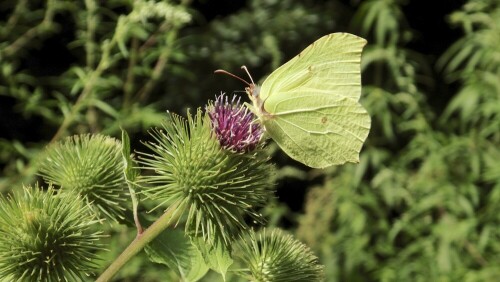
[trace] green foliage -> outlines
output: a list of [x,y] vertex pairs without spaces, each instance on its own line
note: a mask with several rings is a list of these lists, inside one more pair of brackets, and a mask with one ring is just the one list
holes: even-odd
[[207,243],[202,237],[199,236],[191,240],[192,244],[196,247],[201,254],[204,259],[205,263],[213,270],[221,274],[224,281],[226,281],[226,276],[228,269],[233,263],[233,258],[232,260],[230,249],[225,246],[222,242]]
[[[94,0],[75,1],[51,0],[35,6],[29,1],[4,1],[0,7],[10,13],[8,17],[0,20],[0,95],[14,99],[14,110],[21,113],[26,118],[42,119],[52,134],[41,138],[57,141],[63,136],[77,133],[98,132],[118,135],[120,126],[135,132],[160,123],[161,115],[157,107],[150,103],[165,72],[170,71],[169,64],[172,57],[183,58],[176,48],[177,32],[192,19],[183,4],[179,5],[164,1],[106,1],[102,3]],[[27,162],[34,156],[24,156],[17,150],[7,146],[2,160],[6,163],[6,174],[22,173],[24,177],[30,177],[37,169]],[[23,180],[12,178],[0,187],[2,191]],[[45,43],[52,42],[57,38],[65,38],[58,44],[51,43],[57,50],[43,49]],[[37,68],[29,65],[42,64]],[[44,51],[37,56],[40,48]]]
[[188,237],[181,230],[169,230],[162,233],[151,242],[145,249],[151,261],[167,265],[171,269],[177,272],[178,276],[184,281],[197,281],[205,275],[209,269],[204,260],[201,253],[198,250],[190,241]]
[[499,112],[498,103],[498,94],[500,90],[500,34],[500,4],[496,1],[470,1],[463,9],[452,14],[450,18],[452,24],[461,26],[466,34],[456,42],[443,54],[438,64],[446,73],[449,80],[458,80],[463,84],[461,88],[446,108],[442,117],[442,122],[452,123],[463,132],[475,129],[482,138],[498,138]]
[[[209,1],[183,2],[180,4],[165,1],[1,1],[0,10],[0,97],[13,101],[12,110],[17,120],[43,120],[42,134],[33,138],[0,138],[1,192],[30,182],[41,159],[39,152],[50,140],[59,141],[63,136],[92,132],[118,136],[121,127],[131,133],[132,149],[136,135],[151,126],[160,126],[166,109],[198,108],[220,91],[244,88],[232,80],[212,76],[213,70],[221,68],[234,71],[244,64],[248,66],[255,80],[262,79],[313,41],[330,32],[350,32],[368,39],[367,48],[362,52],[363,92],[361,102],[372,118],[372,128],[358,165],[347,165],[326,170],[306,170],[277,151],[272,143],[266,145],[278,164],[279,194],[291,197],[290,194],[306,191],[303,210],[291,212],[291,208],[280,202],[261,211],[269,217],[270,224],[284,226],[307,244],[325,267],[325,281],[495,281],[500,274],[500,8],[497,0],[471,0],[449,15],[440,16],[448,19],[450,27],[442,36],[447,50],[419,53],[418,43],[428,39],[409,16],[415,12],[411,6],[420,1],[364,0],[364,1],[276,1],[276,0],[247,0],[247,5],[206,20],[196,9]],[[134,260],[118,279],[158,281],[175,277],[179,270],[155,268],[142,257]],[[114,236],[109,242],[110,249],[122,247],[134,235],[122,230],[127,227],[109,227]],[[57,38],[56,50],[61,56],[51,56],[46,46]],[[15,127],[15,130],[31,137],[35,134],[31,128]],[[448,33],[462,35],[454,42],[445,42]],[[425,18],[436,10],[431,6],[417,17]],[[155,214],[145,214],[140,205],[137,213],[150,220]],[[209,272],[203,281],[221,280]],[[99,256],[111,261],[117,254]],[[228,280],[233,278],[232,267],[227,272]],[[58,57],[69,57],[62,65]],[[156,203],[145,203],[148,210]]]

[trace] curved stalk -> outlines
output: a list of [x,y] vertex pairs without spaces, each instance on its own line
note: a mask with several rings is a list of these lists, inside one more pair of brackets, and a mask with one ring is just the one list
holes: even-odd
[[163,215],[141,234],[137,234],[137,236],[130,244],[106,270],[97,278],[96,282],[101,282],[110,281],[113,276],[133,257],[138,253],[150,242],[170,225],[180,214],[177,208],[177,204],[170,206],[169,208]]

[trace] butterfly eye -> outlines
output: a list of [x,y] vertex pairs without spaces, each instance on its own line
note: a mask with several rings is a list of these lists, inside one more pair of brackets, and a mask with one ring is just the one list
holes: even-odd
[[253,97],[258,98],[260,93],[260,87],[255,85],[254,85],[251,90],[252,90],[251,93]]

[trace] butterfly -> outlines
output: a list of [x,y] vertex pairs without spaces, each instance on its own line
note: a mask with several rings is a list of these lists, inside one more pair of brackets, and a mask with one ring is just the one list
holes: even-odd
[[288,156],[312,168],[323,168],[348,162],[359,162],[359,153],[368,135],[371,124],[370,116],[359,102],[361,91],[361,73],[360,66],[362,50],[366,43],[366,39],[347,33],[333,33],[322,37],[310,45],[297,55],[270,74],[260,87],[254,83],[246,67],[242,67],[250,77],[251,83],[223,70],[219,70],[215,72],[228,74],[247,83],[246,91],[252,103],[249,107],[256,115],[268,134]]

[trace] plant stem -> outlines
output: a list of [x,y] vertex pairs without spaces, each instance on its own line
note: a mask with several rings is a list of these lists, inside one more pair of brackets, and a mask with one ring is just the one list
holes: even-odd
[[11,57],[15,55],[18,51],[23,49],[27,45],[31,42],[32,39],[40,35],[43,35],[53,30],[54,24],[53,19],[55,11],[55,0],[48,0],[47,3],[47,7],[45,11],[45,16],[41,23],[33,27],[28,30],[22,35],[17,38],[14,42],[6,47],[3,52],[6,57]]
[[139,42],[138,38],[132,38],[131,46],[130,51],[130,57],[127,72],[126,80],[124,84],[123,91],[124,93],[123,108],[127,110],[130,106],[132,98],[132,92],[134,88],[134,82],[135,76],[134,69],[137,63],[138,56]]
[[[150,93],[154,88],[161,77],[166,67],[169,60],[171,54],[174,48],[174,45],[176,41],[178,32],[178,27],[174,27],[167,36],[166,41],[166,46],[161,53],[152,73],[151,78],[138,92],[137,95],[139,101],[146,101]],[[160,30],[167,28],[167,24],[163,24],[160,28]]]
[[2,35],[2,39],[6,39],[18,22],[22,14],[27,12],[28,11],[27,6],[27,0],[22,0],[18,1],[12,13],[8,19],[6,24],[5,25],[3,30],[0,34],[1,37]]
[[92,73],[90,77],[86,83],[81,93],[72,107],[70,112],[65,118],[50,142],[52,143],[60,139],[66,131],[69,126],[73,121],[83,105],[86,101],[88,96],[93,92],[95,84],[104,71],[108,68],[110,64],[109,59],[110,53],[112,49],[116,43],[116,37],[113,37],[110,41],[104,44],[102,56],[100,61],[96,69]]
[[134,183],[133,183],[127,179],[129,190],[129,192],[131,196],[133,212],[134,221],[137,229],[137,233],[139,237],[143,232],[143,228],[140,222],[140,220],[138,214],[138,210],[139,200],[135,191]]
[[95,40],[94,42],[96,28],[100,21],[100,20],[96,14],[97,8],[98,10],[97,3],[93,0],[85,0],[85,5],[87,9],[87,13],[86,15],[87,19],[86,42],[85,44],[86,60],[87,67],[90,69],[94,68],[95,62]]
[[483,257],[479,251],[472,243],[467,240],[465,240],[464,243],[464,245],[469,254],[472,256],[481,267],[485,267],[488,265],[488,261]]
[[97,279],[96,282],[103,282],[108,281],[133,257],[140,251],[150,242],[170,225],[179,215],[177,204],[173,204],[163,215],[141,234],[137,234],[137,236],[130,244],[118,257]]

